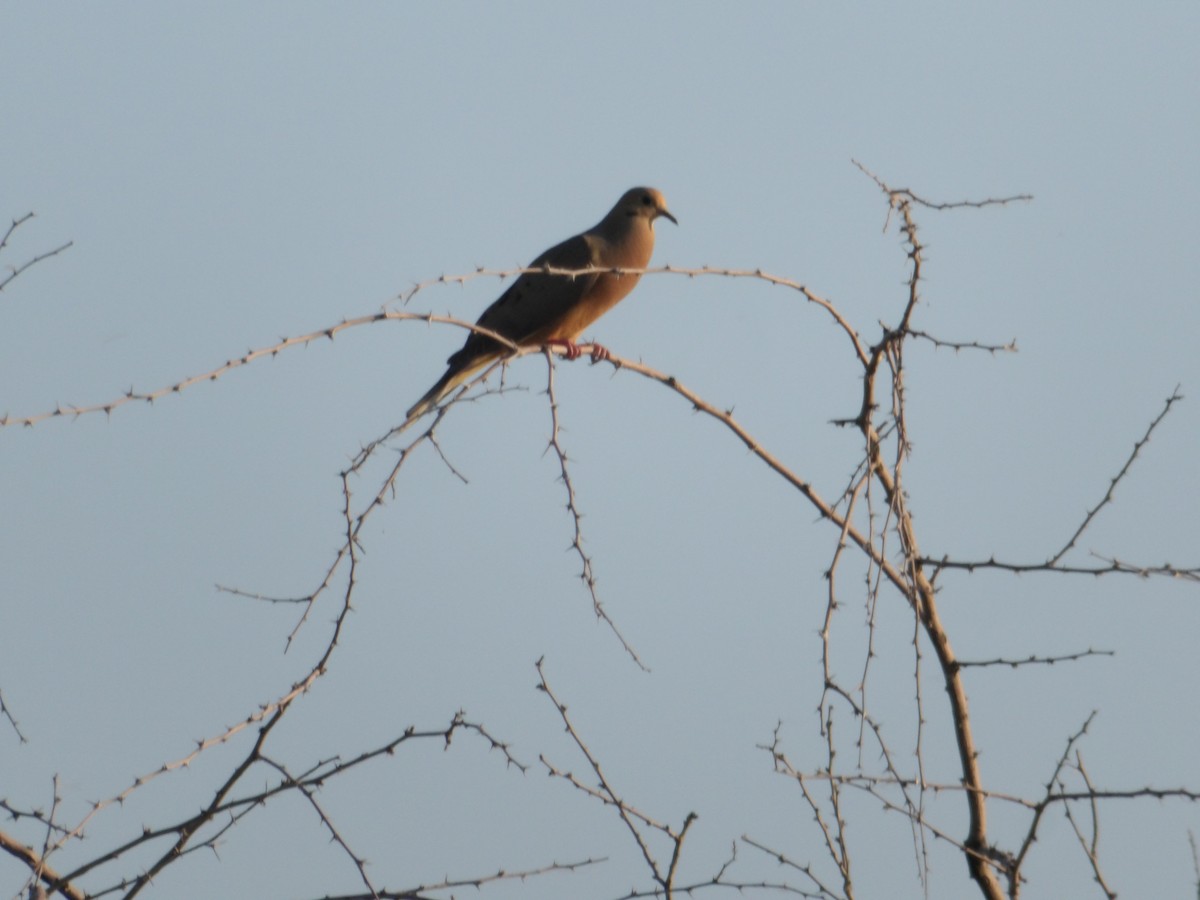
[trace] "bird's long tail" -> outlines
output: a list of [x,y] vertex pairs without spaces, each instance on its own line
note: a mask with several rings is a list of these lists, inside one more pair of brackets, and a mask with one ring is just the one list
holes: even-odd
[[408,410],[406,416],[406,424],[422,416],[437,406],[446,396],[469,380],[484,367],[494,361],[497,357],[491,356],[474,360],[464,365],[458,366],[452,365],[421,399]]

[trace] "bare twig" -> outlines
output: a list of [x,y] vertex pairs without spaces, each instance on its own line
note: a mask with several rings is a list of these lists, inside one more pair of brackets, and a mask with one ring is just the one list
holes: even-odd
[[934,202],[923,199],[909,189],[889,187],[882,179],[856,160],[851,160],[856,167],[875,182],[884,192],[895,198],[896,202],[907,201],[931,209],[940,211],[967,208],[981,208],[991,206],[1001,206],[1020,201],[1028,202],[1035,198],[1031,194],[1019,194],[981,200],[966,200],[947,202]]
[[966,660],[959,660],[960,668],[1003,666],[1014,668],[1030,665],[1053,665],[1057,663],[1073,661],[1092,656],[1115,656],[1115,651],[1107,650],[1097,650],[1091,648],[1074,653],[1051,656],[1041,656],[1031,655],[1023,659],[997,658],[976,661]]
[[261,759],[265,764],[276,770],[284,779],[283,784],[292,785],[304,796],[316,813],[320,821],[329,833],[331,840],[337,844],[351,860],[364,886],[372,897],[380,897],[379,891],[372,883],[367,871],[367,861],[353,850],[333,823],[329,816],[316,799],[314,789],[308,784],[292,776],[284,765],[265,756]]
[[1143,447],[1149,440],[1154,431],[1170,412],[1173,405],[1182,398],[1178,385],[1167,399],[1161,412],[1153,419],[1141,439],[1136,442],[1129,456],[1120,470],[1110,481],[1104,496],[1093,508],[1088,511],[1083,520],[1074,533],[1062,548],[1047,561],[1047,566],[1051,567],[1056,566],[1073,547],[1101,510],[1114,499],[1114,492],[1117,486],[1127,474]]
[[1101,576],[1117,574],[1131,575],[1143,578],[1159,576],[1188,581],[1200,581],[1200,566],[1179,566],[1169,562],[1159,565],[1145,565],[1125,562],[1114,558],[1107,558],[1092,554],[1103,561],[1103,565],[1092,566],[1055,564],[1050,566],[1049,562],[1023,563],[998,560],[994,557],[984,560],[957,560],[946,557],[939,558],[921,557],[920,561],[936,570],[955,569],[971,572],[988,569],[1006,571],[1014,574],[1033,573],[1052,573],[1064,575],[1084,575]]
[[[36,255],[22,264],[14,266],[7,266],[8,274],[0,278],[0,291],[4,290],[10,283],[23,273],[38,263],[62,253],[73,245],[73,241],[69,241],[53,249]],[[35,213],[31,212],[12,220],[0,241],[0,252],[6,249],[10,238],[17,229],[34,217]]]
[[956,352],[970,350],[983,351],[993,355],[1000,353],[1018,353],[1016,338],[1004,344],[992,344],[975,341],[954,341],[938,338],[918,329],[910,329],[908,333],[911,337],[928,341],[938,348],[950,349]]
[[0,689],[0,714],[4,719],[8,721],[11,728],[18,738],[20,743],[24,744],[28,742],[26,737],[22,732],[17,721],[4,700],[3,691]]
[[1041,801],[1033,806],[1033,814],[1024,839],[1018,851],[1012,857],[1007,875],[1010,895],[1014,900],[1019,896],[1021,881],[1021,869],[1038,835],[1039,828],[1045,812],[1054,801],[1055,788],[1075,746],[1087,733],[1098,712],[1093,710],[1077,731],[1070,736],[1055,766],[1052,774],[1046,783],[1045,793]]
[[1194,831],[1190,829],[1188,831],[1188,840],[1192,855],[1197,899],[1200,900],[1200,854],[1197,850],[1197,843]]
[[[816,771],[805,773],[793,766],[783,751],[780,736],[780,726],[776,725],[770,745],[758,745],[758,749],[764,750],[771,754],[775,772],[796,781],[815,816],[828,844],[829,828],[821,822],[822,813],[815,805],[815,796],[810,794],[806,782],[827,780],[859,788],[865,783],[882,784],[897,788],[902,798],[902,804],[895,807],[909,819],[918,835],[914,840],[919,862],[927,859],[927,853],[920,826],[923,820],[922,809],[909,793],[914,788],[925,790],[923,781],[902,776],[896,767],[879,723],[857,705],[847,690],[831,682],[826,689],[843,699],[857,715],[866,722],[877,743],[879,756],[883,760],[886,776],[863,775],[859,762],[859,772],[846,775],[834,774],[831,763]],[[828,759],[832,751],[830,740],[832,726],[830,722],[824,722],[822,732],[826,739],[826,755]],[[833,856],[840,873],[842,869],[841,853]]]
[[[267,733],[281,713],[261,730],[252,750],[244,756],[233,775],[229,776],[203,810],[171,825],[143,829],[137,835],[63,874],[42,878],[51,892],[68,888],[89,872],[122,858],[135,849],[165,840],[171,842],[171,849],[159,859],[160,863],[173,852],[177,859],[201,847],[212,847],[220,836],[244,816],[263,807],[273,798],[292,791],[311,792],[334,778],[374,760],[393,757],[401,746],[410,742],[434,740],[448,746],[456,732],[465,731],[480,735],[491,749],[501,752],[507,765],[525,771],[528,767],[513,756],[507,743],[497,740],[480,724],[468,721],[460,710],[446,727],[421,730],[411,727],[385,744],[347,758],[335,757],[318,763],[299,776],[292,776],[263,752]],[[254,765],[260,762],[278,772],[281,778],[266,787],[238,797],[233,792]],[[165,864],[120,884],[124,896],[136,896]],[[208,837],[201,837],[201,831],[222,816],[231,816],[230,820]],[[42,856],[43,861],[56,849],[51,846]],[[326,817],[321,819],[323,826],[333,830]],[[346,848],[352,859],[359,861],[359,857]],[[81,834],[81,828],[72,833]]]
[[434,892],[442,892],[459,888],[481,888],[489,884],[507,881],[525,882],[533,878],[554,873],[565,873],[606,862],[608,857],[600,857],[565,863],[554,862],[538,868],[509,871],[503,869],[487,875],[432,882],[398,890],[382,888],[371,894],[350,894],[324,895],[319,900],[426,900]]
[[[1081,827],[1072,811],[1071,803],[1064,804],[1064,812],[1092,868],[1094,879],[1109,900],[1116,900],[1117,894],[1109,885],[1099,863],[1099,813],[1097,796],[1092,796],[1087,803],[1091,818],[1090,836],[1085,836]],[[1076,749],[1074,767],[1079,773],[1090,793],[1094,793],[1094,787],[1084,767],[1081,754]]]
[[[597,760],[581,737],[567,714],[567,708],[554,694],[544,674],[542,658],[535,663],[539,678],[538,689],[546,694],[553,704],[573,742],[587,761],[598,782],[597,788],[589,787],[569,773],[565,773],[553,766],[542,756],[542,761],[551,775],[566,780],[579,790],[613,807],[631,835],[650,871],[653,879],[661,888],[667,900],[673,896],[674,884],[683,843],[691,826],[698,818],[695,812],[688,813],[681,827],[677,830],[666,824],[658,822],[625,802],[611,784]],[[666,836],[672,843],[671,859],[664,871],[653,855],[648,843],[638,826],[638,822]]]
[[795,862],[782,852],[768,846],[746,835],[742,835],[740,839],[747,845],[767,855],[773,859],[780,865],[790,868],[804,875],[815,887],[816,892],[796,891],[806,897],[830,898],[828,900],[845,900],[844,896],[825,885],[810,865]]
[[35,213],[31,211],[12,220],[9,226],[2,237],[0,237],[0,252],[7,248],[9,239],[16,230],[30,220],[35,217]]
[[[103,402],[87,405],[59,404],[54,409],[24,416],[0,415],[0,427],[22,426],[30,427],[55,418],[74,418],[101,413],[108,415],[128,404],[136,402],[152,403],[169,395],[181,393],[198,384],[215,381],[235,370],[264,359],[272,358],[286,351],[326,339],[332,340],[343,331],[387,321],[419,322],[450,325],[483,335],[512,350],[512,358],[542,352],[541,346],[518,347],[506,337],[460,318],[430,313],[414,313],[384,308],[378,312],[346,319],[336,324],[291,337],[284,337],[273,344],[250,350],[213,368],[150,391],[140,392],[131,387],[120,395]],[[464,283],[475,278],[492,277],[504,278],[525,273],[549,274],[575,277],[595,273],[622,274],[669,274],[691,278],[706,276],[751,279],[797,291],[808,301],[823,308],[847,336],[860,359],[865,359],[866,350],[857,334],[833,304],[798,282],[758,270],[713,267],[687,268],[666,266],[658,268],[632,269],[589,268],[576,270],[566,269],[522,268],[507,270],[479,269],[475,272],[458,276],[444,276],[418,285],[400,299],[405,302],[420,290],[437,285]],[[401,425],[382,439],[386,440],[408,425]],[[485,379],[490,369],[475,378],[473,385]]]
[[579,558],[581,565],[580,577],[586,586],[592,599],[595,615],[607,625],[620,642],[628,655],[644,671],[650,671],[638,654],[622,634],[606,611],[597,591],[597,584],[592,561],[583,546],[582,515],[578,506],[575,489],[570,476],[567,453],[560,439],[561,430],[554,378],[555,374],[554,355],[551,347],[544,347],[547,364],[547,386],[546,390],[551,419],[551,433],[545,451],[553,451],[560,467],[560,480],[564,486],[567,499],[566,507],[572,518],[573,532],[571,548]]

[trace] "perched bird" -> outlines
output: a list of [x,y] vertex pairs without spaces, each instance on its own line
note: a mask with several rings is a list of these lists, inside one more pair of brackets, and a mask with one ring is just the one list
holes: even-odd
[[[581,353],[574,342],[586,328],[632,291],[641,275],[599,272],[575,276],[530,272],[521,275],[480,317],[476,324],[508,339],[520,347],[555,345],[564,346],[570,359]],[[552,269],[644,269],[649,263],[654,245],[653,221],[662,216],[677,224],[658,189],[639,187],[627,191],[598,225],[555,246],[538,256],[528,268],[548,267]],[[471,332],[461,349],[449,357],[447,373],[406,413],[409,422],[436,407],[441,400],[488,365],[510,353],[512,349],[483,334]],[[605,358],[608,352],[597,344],[592,357]]]

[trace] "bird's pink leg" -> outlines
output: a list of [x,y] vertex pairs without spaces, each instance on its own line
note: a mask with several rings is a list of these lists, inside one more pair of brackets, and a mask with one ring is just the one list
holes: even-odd
[[[580,357],[583,353],[579,345],[568,339],[550,339],[545,342],[549,346],[557,346],[564,348],[566,360],[574,360]],[[593,341],[590,345],[590,351],[589,355],[593,363],[610,360],[611,356],[610,351],[605,346]]]
[[582,353],[581,349],[574,341],[567,339],[550,339],[545,342],[549,346],[553,346],[562,347],[565,352],[565,359],[570,360],[577,359]]

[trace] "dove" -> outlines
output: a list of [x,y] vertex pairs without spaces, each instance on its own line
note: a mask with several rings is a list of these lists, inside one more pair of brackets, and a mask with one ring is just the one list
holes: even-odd
[[[567,357],[573,359],[581,354],[575,342],[582,332],[633,290],[641,274],[604,271],[572,276],[542,272],[525,272],[481,314],[476,324],[505,338],[521,348],[554,345],[565,347]],[[644,269],[649,263],[655,243],[654,220],[663,217],[678,225],[661,192],[648,186],[629,189],[597,225],[546,250],[531,263],[528,269],[584,270]],[[487,366],[512,352],[511,348],[480,332],[471,332],[461,349],[449,357],[446,372],[406,414],[409,422],[434,409],[449,394]],[[608,351],[597,343],[592,350],[593,359],[607,359]]]

